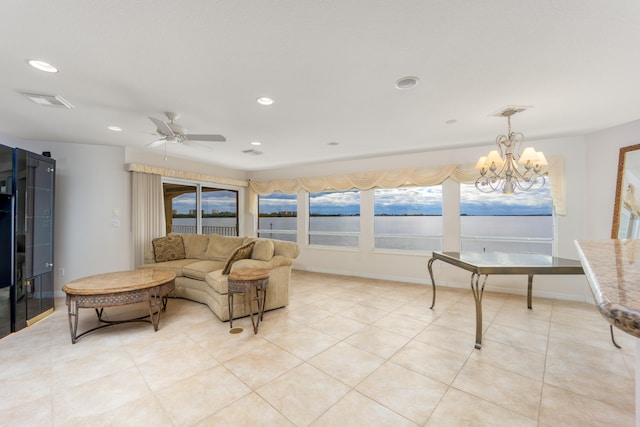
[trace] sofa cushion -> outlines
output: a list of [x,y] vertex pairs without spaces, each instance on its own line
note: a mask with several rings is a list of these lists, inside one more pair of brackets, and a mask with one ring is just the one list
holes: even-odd
[[274,245],[272,241],[267,239],[257,239],[253,248],[251,255],[251,259],[266,261],[268,261],[273,257],[274,253]]
[[225,262],[235,249],[241,246],[245,243],[245,237],[240,237],[224,236],[216,234],[208,234],[209,241],[205,255],[206,259],[212,260],[216,260]]
[[176,277],[183,277],[183,268],[188,265],[192,263],[198,261],[191,259],[182,259],[180,260],[169,261],[158,263],[148,263],[138,266],[138,268],[143,269],[158,269],[169,270],[173,271],[176,275]]
[[222,275],[222,270],[217,270],[206,274],[205,279],[206,283],[217,293],[221,295],[228,295],[228,275]]
[[205,277],[209,272],[221,269],[224,267],[224,263],[220,261],[206,260],[199,260],[189,264],[183,268],[183,276],[199,280],[205,280]]
[[295,243],[292,242],[273,239],[271,239],[274,245],[274,256],[280,255],[288,258],[295,259],[299,254],[299,246]]
[[166,236],[168,237],[157,238],[152,240],[152,244],[154,249],[155,262],[161,262],[184,259],[186,258],[183,240],[181,236]]
[[184,242],[186,258],[201,259],[206,259],[206,255],[205,255],[209,241],[208,235],[196,234],[181,234]]
[[230,273],[232,265],[238,260],[250,258],[253,248],[254,250],[255,241],[251,241],[236,249],[232,253],[228,258],[224,266],[222,274],[227,275]]

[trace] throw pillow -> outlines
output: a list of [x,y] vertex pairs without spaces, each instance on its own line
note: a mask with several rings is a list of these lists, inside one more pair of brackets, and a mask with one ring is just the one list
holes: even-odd
[[222,275],[228,275],[230,272],[232,264],[242,259],[248,259],[251,255],[251,253],[255,244],[255,240],[241,246],[234,251],[228,258],[223,269]]
[[225,261],[233,251],[247,242],[244,237],[228,236],[224,236],[216,234],[208,234],[209,242],[205,254],[205,258],[211,260]]
[[274,255],[274,245],[272,240],[262,239],[257,239],[250,258],[264,261],[268,261],[272,259]]
[[184,234],[177,234],[171,233],[170,235],[180,235],[183,240],[185,248],[185,257],[191,259],[206,259],[205,254],[209,240],[208,235],[186,233]]
[[185,249],[183,240],[181,236],[166,236],[168,237],[157,238],[152,240],[152,244],[154,249],[155,262],[161,262],[170,261],[174,260],[185,259]]

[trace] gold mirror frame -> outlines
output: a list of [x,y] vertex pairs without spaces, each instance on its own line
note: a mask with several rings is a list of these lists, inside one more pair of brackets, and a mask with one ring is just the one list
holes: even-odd
[[640,144],[620,148],[617,175],[616,193],[615,197],[611,237],[613,239],[617,239],[619,234],[620,221],[621,205],[623,201],[623,189],[626,158],[627,153],[640,150]]

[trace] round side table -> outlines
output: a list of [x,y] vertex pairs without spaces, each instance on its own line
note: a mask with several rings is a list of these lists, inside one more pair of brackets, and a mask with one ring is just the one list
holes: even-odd
[[[230,328],[233,328],[233,305],[234,295],[240,293],[244,294],[245,308],[247,306],[255,334],[257,334],[260,322],[263,318],[263,315],[266,302],[266,294],[269,284],[270,271],[266,269],[240,269],[229,274],[228,281],[228,300],[229,310]],[[254,321],[252,302],[257,300],[258,308],[257,320]],[[255,288],[255,297],[251,296]]]

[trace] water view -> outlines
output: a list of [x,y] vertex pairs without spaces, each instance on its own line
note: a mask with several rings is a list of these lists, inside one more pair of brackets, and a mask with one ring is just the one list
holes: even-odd
[[[460,216],[462,250],[483,252],[498,251],[529,252],[552,254],[553,217],[548,214],[538,216]],[[374,234],[376,247],[386,249],[423,251],[427,252],[441,249],[443,221],[441,216],[375,216],[374,221]],[[348,246],[359,246],[357,233],[360,233],[360,216],[319,216],[310,218],[311,243],[321,245]],[[281,232],[284,231],[295,231],[297,226],[297,217],[260,217],[260,237],[292,241],[296,238],[295,234]],[[235,218],[203,218],[203,231],[206,235],[211,232],[225,234],[219,231],[206,231],[216,228],[235,229]],[[174,232],[195,232],[195,218],[174,218]],[[334,235],[330,233],[354,233],[354,235]]]

